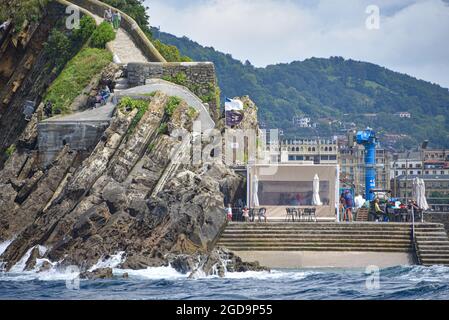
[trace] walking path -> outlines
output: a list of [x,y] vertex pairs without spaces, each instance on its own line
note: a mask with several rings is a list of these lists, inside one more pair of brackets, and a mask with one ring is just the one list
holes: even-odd
[[[114,55],[114,62],[126,64],[132,62],[144,63],[149,61],[144,55],[140,49],[136,46],[131,37],[126,31],[121,28],[119,28],[116,33],[116,39],[107,44]],[[94,15],[97,25],[104,21],[104,19],[96,15]]]
[[117,94],[117,100],[122,96],[128,96],[143,95],[152,93],[158,91],[160,91],[170,96],[175,96],[180,98],[186,102],[190,106],[196,109],[199,113],[199,119],[201,122],[202,131],[209,129],[213,129],[215,127],[215,123],[211,117],[209,112],[202,101],[195,95],[185,87],[160,79],[148,79],[145,85],[124,90]]

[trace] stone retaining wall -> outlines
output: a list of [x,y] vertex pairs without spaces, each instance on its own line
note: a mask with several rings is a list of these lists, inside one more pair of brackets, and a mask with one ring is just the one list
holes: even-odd
[[200,98],[203,102],[208,104],[211,115],[215,122],[219,117],[219,102],[216,97],[217,81],[214,64],[210,62],[172,62],[168,63],[129,63],[127,67],[127,76],[130,87],[145,85],[146,79],[162,79],[183,86],[187,88]]
[[85,9],[94,14],[98,16],[103,17],[105,9],[110,8],[119,11],[122,17],[121,26],[132,38],[137,47],[141,50],[150,61],[161,62],[167,62],[163,57],[149,40],[145,34],[140,28],[136,22],[129,16],[123,12],[106,4],[96,0],[69,0],[68,2],[72,3],[80,7]]
[[85,121],[83,122],[66,122],[62,123],[56,122],[40,122],[38,125],[38,145],[41,163],[45,165],[51,162],[54,158],[66,144],[73,150],[89,153],[97,144],[105,130],[109,126],[109,122],[105,121]]

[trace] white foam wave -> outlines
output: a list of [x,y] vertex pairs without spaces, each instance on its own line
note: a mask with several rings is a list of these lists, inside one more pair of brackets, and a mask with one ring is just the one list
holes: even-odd
[[9,239],[11,240],[8,240],[4,242],[0,243],[0,255],[2,255],[13,241],[15,240],[13,239]]
[[121,251],[117,253],[117,254],[109,256],[108,258],[100,258],[98,262],[87,271],[91,272],[97,269],[106,268],[110,268],[114,269],[115,268],[123,262],[125,251]]
[[188,278],[189,274],[184,274],[180,273],[173,268],[169,266],[167,267],[150,267],[146,269],[137,270],[125,269],[113,269],[113,274],[119,276],[123,276],[126,272],[130,278],[142,279],[159,280],[171,280],[184,279]]
[[408,272],[397,278],[415,282],[427,281],[428,282],[449,282],[449,267],[446,266],[436,265],[433,266],[412,266]]

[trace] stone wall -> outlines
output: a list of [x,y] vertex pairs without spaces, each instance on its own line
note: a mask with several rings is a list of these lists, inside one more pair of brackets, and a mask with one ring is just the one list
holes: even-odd
[[441,223],[443,224],[446,231],[449,235],[449,212],[428,212],[430,213],[425,213],[424,218],[425,222],[437,223]]
[[91,152],[98,142],[105,130],[108,126],[110,122],[94,121],[90,122],[87,121],[83,122],[69,122],[65,123],[49,122],[42,122],[38,124],[38,145],[41,164],[45,165],[51,162],[58,153],[63,149],[64,145],[69,145],[72,150],[76,150],[87,154]]
[[139,86],[144,85],[147,79],[163,79],[185,87],[187,88],[200,98],[203,102],[208,104],[212,117],[216,122],[219,117],[219,101],[216,94],[218,89],[216,74],[213,62],[172,62],[170,63],[129,63],[127,67],[127,75],[130,86]]

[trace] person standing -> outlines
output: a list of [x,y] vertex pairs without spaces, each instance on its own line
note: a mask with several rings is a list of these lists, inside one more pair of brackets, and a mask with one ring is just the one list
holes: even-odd
[[118,16],[116,11],[114,11],[112,15],[112,24],[114,29],[117,30],[118,28]]
[[249,222],[249,210],[247,206],[246,205],[242,211],[242,215],[244,219],[245,222]]
[[351,221],[352,223],[352,209],[354,205],[354,203],[352,195],[350,191],[346,189],[344,198],[345,200],[345,215],[350,223]]
[[227,221],[231,222],[232,220],[232,209],[231,204],[228,204],[228,208],[227,206],[226,211]]
[[112,23],[112,12],[111,8],[107,8],[109,9],[105,9],[104,16],[105,21],[109,23]]

